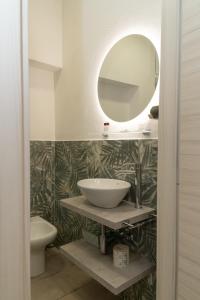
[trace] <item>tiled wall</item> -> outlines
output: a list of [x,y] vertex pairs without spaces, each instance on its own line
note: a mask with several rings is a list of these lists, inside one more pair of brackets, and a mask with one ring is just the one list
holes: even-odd
[[39,215],[52,222],[53,222],[54,194],[55,186],[54,187],[55,175],[55,142],[43,141],[35,141],[30,143],[30,161],[31,167],[30,165],[31,171],[31,215]]
[[[142,204],[156,208],[157,167],[157,140],[106,140],[104,141],[84,141],[62,142],[39,142],[35,141],[31,142],[31,211],[32,215],[40,215],[53,223],[57,226],[59,234],[58,233],[57,244],[62,244],[81,237],[83,227],[92,232],[98,234],[99,226],[95,223],[87,220],[59,206],[59,200],[65,198],[75,196],[80,193],[77,187],[77,181],[81,179],[94,177],[115,178],[125,180],[131,183],[131,189],[132,201],[135,201],[135,189],[134,185],[135,169],[135,163],[141,162],[142,166]],[[131,232],[126,232],[124,242],[128,242],[133,252],[142,252],[147,253],[152,260],[155,260],[156,238],[156,225],[153,223]],[[140,300],[155,299],[155,280],[151,278],[151,282],[147,279],[140,282],[123,294],[123,299]],[[120,232],[111,232],[107,233],[110,241],[122,239]]]

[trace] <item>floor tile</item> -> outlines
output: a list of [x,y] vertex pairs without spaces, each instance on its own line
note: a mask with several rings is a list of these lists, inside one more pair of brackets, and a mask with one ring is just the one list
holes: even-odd
[[88,284],[91,280],[91,277],[90,277],[84,272],[74,265],[64,271],[57,274],[53,276],[55,284],[65,292],[65,294],[68,294],[72,292],[73,291],[78,289],[84,285]]
[[46,256],[46,271],[41,275],[31,280],[32,284],[31,295],[31,300],[94,300],[115,300],[120,298],[115,296],[108,291],[84,272],[71,262],[62,255],[59,250],[55,249],[48,249]]
[[74,292],[61,298],[61,300],[104,300],[117,300],[121,299],[119,297],[114,295],[107,290],[94,280],[91,280],[89,284],[86,285]]
[[91,279],[86,273],[82,271],[72,263],[63,256],[58,250],[53,249],[47,251],[46,256],[46,271],[42,274],[32,279],[32,300],[45,300],[47,299],[52,300],[56,300],[61,297],[67,294],[71,293],[84,285],[89,283]]
[[51,249],[48,249],[46,252],[46,269],[44,273],[36,277],[32,278],[33,281],[36,280],[42,279],[51,276],[69,269],[74,265],[62,255],[58,249],[54,248]]
[[53,277],[48,277],[50,278],[46,278],[39,280],[32,281],[31,298],[31,300],[55,300],[60,298],[65,295],[64,291],[57,285],[56,285],[54,280]]

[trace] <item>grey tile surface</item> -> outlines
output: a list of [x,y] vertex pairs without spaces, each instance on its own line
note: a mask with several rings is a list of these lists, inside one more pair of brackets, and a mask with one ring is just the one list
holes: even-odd
[[121,298],[112,294],[100,285],[100,284],[93,280],[91,280],[90,283],[87,284],[83,287],[72,293],[61,298],[63,300],[106,300],[117,300]]
[[51,249],[47,251],[46,272],[36,278],[32,279],[31,284],[32,285],[31,292],[31,300],[56,300],[61,299],[65,300],[72,299],[76,300],[80,299],[85,300],[96,300],[100,299],[109,300],[120,299],[113,295],[95,281],[90,278],[86,273],[82,271],[77,267],[65,258],[57,249]]

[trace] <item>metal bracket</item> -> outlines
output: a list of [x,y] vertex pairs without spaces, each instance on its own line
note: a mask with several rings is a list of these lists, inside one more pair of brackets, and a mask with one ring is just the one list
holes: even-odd
[[122,224],[132,229],[133,229],[146,225],[148,223],[155,221],[154,216],[155,215],[151,215],[151,217],[143,221],[141,221],[135,224],[131,224],[127,222],[123,222]]

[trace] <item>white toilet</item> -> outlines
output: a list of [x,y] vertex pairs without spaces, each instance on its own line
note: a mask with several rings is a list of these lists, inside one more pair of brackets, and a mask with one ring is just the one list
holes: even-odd
[[56,237],[57,233],[57,231],[56,227],[48,222],[42,218],[38,216],[31,218],[31,277],[33,277],[37,276],[45,271],[45,247],[52,242],[53,242]]

